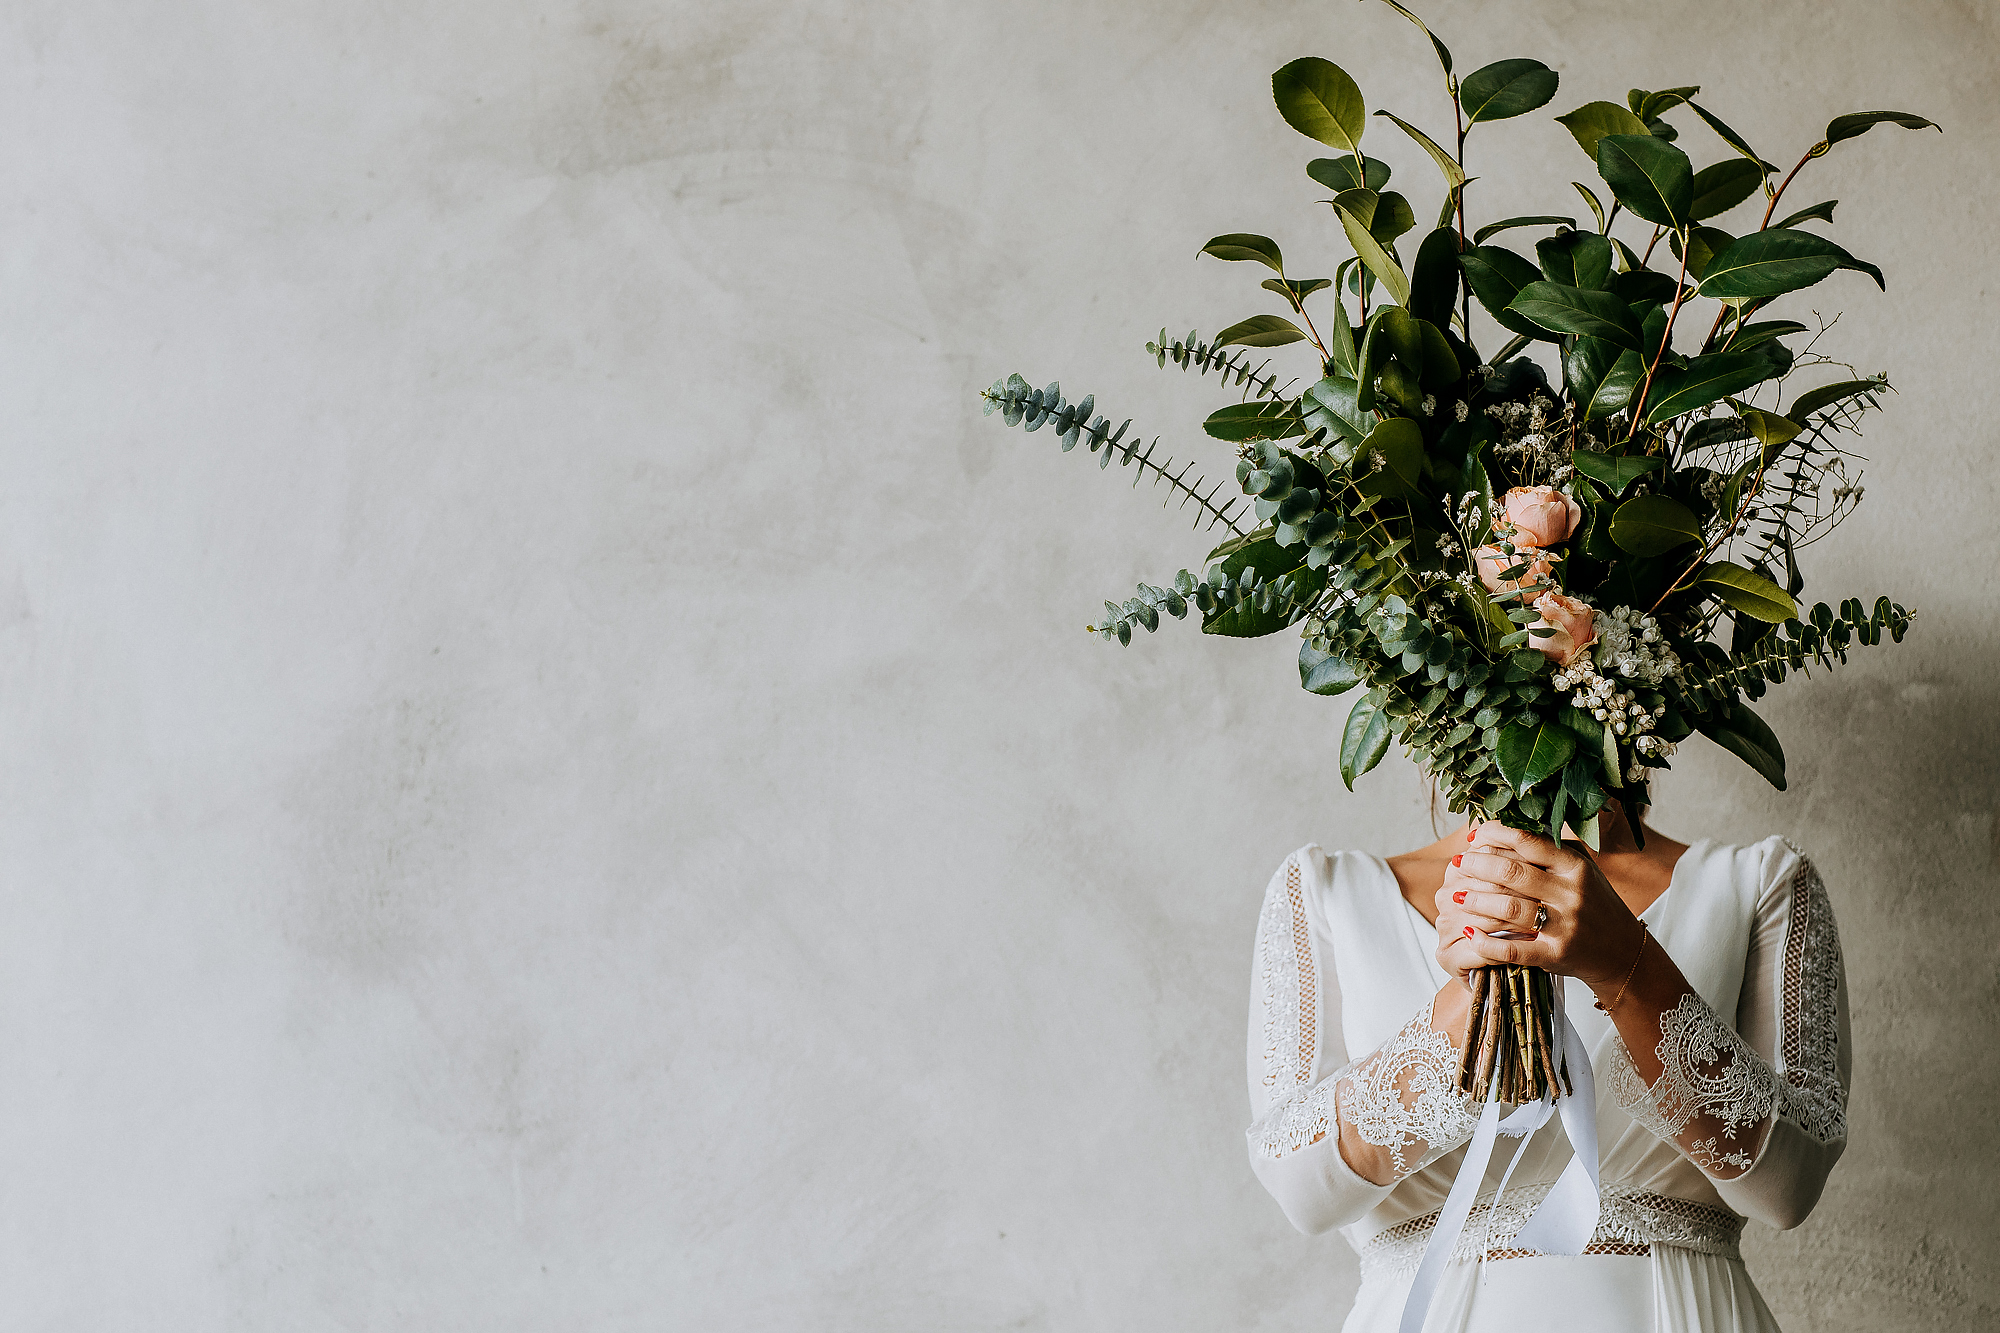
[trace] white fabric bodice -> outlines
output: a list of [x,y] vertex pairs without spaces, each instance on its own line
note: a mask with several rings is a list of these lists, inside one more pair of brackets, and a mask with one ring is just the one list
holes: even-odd
[[[1729,1257],[1744,1216],[1791,1227],[1808,1213],[1845,1142],[1844,1103],[1850,1057],[1840,951],[1823,887],[1808,861],[1777,837],[1746,847],[1697,842],[1677,862],[1669,887],[1641,917],[1696,991],[1663,1019],[1659,1054],[1666,1072],[1651,1088],[1640,1081],[1611,1022],[1582,983],[1567,982],[1565,1006],[1600,1075],[1597,1119],[1605,1218],[1598,1235]],[[1436,931],[1402,896],[1391,869],[1377,857],[1307,846],[1286,860],[1267,891],[1254,966],[1249,1052],[1252,1165],[1296,1225],[1310,1233],[1340,1227],[1363,1257],[1364,1283],[1405,1277],[1423,1243],[1423,1219],[1442,1205],[1463,1159],[1473,1109],[1454,1089],[1457,1052],[1428,1022],[1433,997],[1449,979],[1435,961]],[[1502,1197],[1469,1227],[1461,1251],[1510,1234],[1572,1156],[1558,1120],[1531,1137]],[[1339,1154],[1341,1121],[1393,1154],[1399,1178],[1383,1186],[1359,1177]],[[1511,1152],[1495,1154],[1481,1194],[1496,1188]]]

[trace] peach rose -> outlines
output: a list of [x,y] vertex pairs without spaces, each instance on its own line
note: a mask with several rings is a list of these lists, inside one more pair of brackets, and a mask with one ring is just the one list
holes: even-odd
[[1559,666],[1567,666],[1596,640],[1593,609],[1581,601],[1558,592],[1548,591],[1536,598],[1533,605],[1541,618],[1529,626],[1529,645],[1545,654]]
[[[1479,576],[1489,591],[1497,595],[1514,591],[1520,587],[1540,585],[1548,581],[1552,573],[1553,561],[1549,556],[1533,548],[1521,548],[1515,556],[1508,556],[1502,547],[1488,544],[1474,552]],[[1501,572],[1523,564],[1528,567],[1517,579],[1503,578]]]
[[1580,522],[1582,513],[1578,503],[1549,485],[1511,488],[1503,498],[1504,521],[1515,545],[1523,547],[1547,547],[1565,540],[1573,534]]

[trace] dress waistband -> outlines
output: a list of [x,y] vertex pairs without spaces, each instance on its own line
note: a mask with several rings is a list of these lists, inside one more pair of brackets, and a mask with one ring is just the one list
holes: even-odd
[[[1745,1220],[1733,1212],[1678,1198],[1608,1184],[1602,1189],[1600,1219],[1586,1253],[1645,1254],[1655,1243],[1733,1259],[1741,1259],[1738,1242]],[[1535,1252],[1508,1247],[1552,1187],[1551,1183],[1508,1189],[1496,1208],[1493,1195],[1485,1196],[1472,1208],[1452,1260],[1501,1259],[1530,1256]],[[1363,1282],[1406,1277],[1416,1271],[1440,1214],[1436,1210],[1385,1229],[1357,1245]]]

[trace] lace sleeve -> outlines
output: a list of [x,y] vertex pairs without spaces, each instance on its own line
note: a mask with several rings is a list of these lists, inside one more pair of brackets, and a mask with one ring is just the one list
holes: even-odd
[[1455,1085],[1459,1050],[1446,1034],[1431,1028],[1429,1006],[1374,1051],[1323,1074],[1342,1052],[1327,1016],[1336,987],[1301,856],[1294,855],[1272,880],[1260,919],[1253,986],[1250,1075],[1254,1123],[1247,1132],[1253,1168],[1296,1226],[1312,1234],[1352,1221],[1377,1203],[1395,1183],[1466,1140],[1477,1120]]
[[1851,1059],[1843,966],[1838,935],[1823,882],[1811,862],[1788,847],[1780,873],[1759,904],[1735,1026],[1691,992],[1661,1017],[1656,1055],[1663,1071],[1650,1087],[1640,1078],[1622,1042],[1616,1044],[1607,1074],[1611,1094],[1640,1124],[1679,1147],[1738,1211],[1786,1228],[1804,1220],[1846,1141],[1845,1107]]

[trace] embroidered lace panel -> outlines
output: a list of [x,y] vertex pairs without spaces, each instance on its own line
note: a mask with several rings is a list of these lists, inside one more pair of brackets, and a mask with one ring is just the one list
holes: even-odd
[[1458,1052],[1447,1037],[1430,1026],[1427,1013],[1420,1013],[1375,1051],[1352,1062],[1331,1077],[1273,1107],[1250,1133],[1261,1155],[1276,1158],[1310,1145],[1345,1121],[1363,1142],[1388,1150],[1397,1178],[1402,1178],[1465,1140],[1478,1124],[1469,1099],[1456,1088]]
[[[1645,1254],[1653,1244],[1669,1245],[1702,1253],[1740,1259],[1738,1241],[1745,1219],[1729,1211],[1609,1183],[1602,1190],[1600,1221],[1585,1254]],[[1490,1194],[1475,1204],[1452,1258],[1461,1261],[1523,1257],[1536,1252],[1508,1246],[1549,1192],[1551,1183],[1510,1190],[1497,1201]],[[1393,1226],[1356,1245],[1363,1281],[1406,1277],[1416,1270],[1438,1218],[1435,1211]]]
[[1845,1136],[1844,1095],[1838,1076],[1837,1000],[1840,966],[1838,938],[1822,881],[1809,861],[1801,859],[1793,878],[1792,899],[1782,958],[1779,1051],[1783,1075],[1759,1057],[1754,1048],[1699,997],[1690,993],[1660,1019],[1660,1039],[1655,1051],[1663,1073],[1650,1088],[1640,1078],[1622,1041],[1614,1037],[1606,1080],[1612,1097],[1639,1123],[1664,1140],[1677,1141],[1691,1161],[1715,1178],[1732,1178],[1754,1166],[1775,1111],[1823,1144]]
[[1310,1081],[1316,1055],[1318,994],[1300,864],[1296,855],[1285,864],[1285,895],[1268,894],[1259,925],[1259,950],[1264,1011],[1264,1085],[1274,1098],[1283,1099]]

